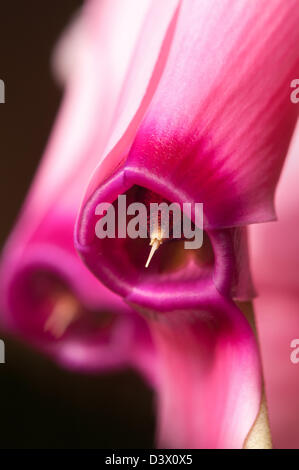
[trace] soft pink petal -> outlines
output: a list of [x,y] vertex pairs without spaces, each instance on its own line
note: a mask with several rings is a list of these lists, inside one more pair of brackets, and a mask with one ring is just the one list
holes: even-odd
[[105,151],[101,154],[101,149],[97,149],[98,167],[93,178],[86,197],[87,198],[99,183],[119,165],[126,155],[136,135],[136,131],[157,87],[166,63],[173,36],[175,30],[180,0],[164,0],[160,2],[151,0],[150,7],[145,18],[130,65],[115,113],[108,142]]
[[156,191],[163,186],[176,197],[171,200],[199,201],[204,203],[206,228],[224,227],[270,220],[274,218],[273,195],[299,109],[290,101],[290,82],[299,73],[299,12],[296,0],[251,0],[224,1],[208,0],[184,0],[181,7],[168,59],[159,84],[140,127],[126,163],[126,171],[133,182],[147,187],[156,186]]
[[259,295],[255,302],[255,310],[257,315],[261,348],[264,366],[266,386],[274,446],[280,448],[298,448],[299,442],[298,414],[299,410],[299,365],[291,362],[290,355],[293,350],[290,346],[292,340],[299,338],[299,278],[298,274],[299,258],[299,246],[298,242],[299,226],[299,187],[298,183],[299,165],[299,128],[298,125],[277,192],[276,203],[278,222],[251,226],[251,238],[252,264],[254,280]]
[[261,398],[261,372],[258,351],[252,330],[243,315],[234,305],[219,298],[214,304],[198,310],[173,312],[156,317],[151,320],[152,331],[156,339],[160,362],[161,383],[158,389],[158,446],[164,448],[242,448],[246,437],[252,426],[259,410]]

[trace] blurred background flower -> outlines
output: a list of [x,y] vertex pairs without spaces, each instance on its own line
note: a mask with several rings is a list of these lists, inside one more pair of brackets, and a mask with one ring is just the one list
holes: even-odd
[[[146,447],[153,446],[154,418],[151,391],[137,374],[128,369],[118,373],[101,375],[77,373],[62,369],[45,356],[37,354],[27,346],[1,331],[0,336],[5,341],[6,365],[0,365],[1,388],[0,395],[0,411],[1,417],[0,448],[33,448]],[[0,75],[6,85],[6,103],[0,107],[0,153],[5,157],[1,159],[1,244],[3,245],[20,209],[37,165],[42,154],[61,99],[61,91],[51,77],[50,60],[57,39],[82,2],[77,0],[55,1],[45,4],[31,0],[20,5],[16,16],[14,6],[8,2],[1,6],[0,31]]]

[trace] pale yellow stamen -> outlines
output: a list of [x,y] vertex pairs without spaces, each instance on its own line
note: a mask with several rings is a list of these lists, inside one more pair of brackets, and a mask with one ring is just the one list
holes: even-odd
[[44,331],[48,331],[57,339],[61,337],[65,332],[69,326],[73,321],[77,319],[80,314],[81,307],[79,303],[76,298],[72,295],[68,293],[64,293],[59,295],[57,298],[51,313],[48,318],[46,322],[44,327]]
[[152,258],[154,254],[162,243],[163,241],[162,236],[160,235],[154,235],[151,239],[151,240],[150,244],[151,248],[148,258],[145,265],[146,269],[148,267]]

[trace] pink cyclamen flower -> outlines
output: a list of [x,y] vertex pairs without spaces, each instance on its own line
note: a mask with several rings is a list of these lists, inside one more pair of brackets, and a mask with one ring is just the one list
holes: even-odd
[[281,448],[299,448],[299,429],[298,424],[299,402],[299,365],[296,361],[298,353],[293,361],[291,355],[295,352],[293,341],[299,346],[299,280],[298,276],[299,254],[298,235],[299,213],[299,189],[298,185],[299,163],[299,129],[298,124],[277,191],[277,208],[278,222],[251,226],[252,269],[257,289],[259,295],[254,302],[259,332],[262,339],[261,347],[269,407],[269,415],[273,433],[273,440],[276,447]]
[[[158,345],[162,381],[159,392],[159,445],[181,447],[239,447],[245,446],[258,413],[263,416],[261,371],[256,341],[249,323],[233,300],[251,300],[254,292],[250,279],[247,248],[246,228],[248,224],[273,220],[275,216],[273,202],[274,192],[297,117],[297,110],[291,102],[289,85],[299,69],[299,13],[296,0],[254,0],[249,2],[244,0],[183,0],[164,2],[159,15],[157,2],[153,1],[139,38],[113,122],[111,136],[104,152],[98,152],[100,162],[89,185],[76,228],[76,247],[90,270],[106,285],[125,298],[127,302],[150,315],[149,321]],[[126,194],[130,201],[147,202],[203,202],[205,241],[202,249],[187,254],[181,250],[180,240],[164,241],[147,270],[144,266],[148,253],[148,240],[137,241],[128,238],[98,239],[94,233],[97,221],[96,208],[100,202],[114,202],[119,194]]]
[[[147,327],[143,319],[130,309],[121,299],[99,283],[83,264],[74,249],[73,234],[76,215],[88,178],[96,163],[94,148],[103,149],[119,93],[140,22],[146,10],[145,4],[137,9],[135,0],[127,2],[125,8],[122,0],[113,3],[109,1],[90,1],[85,6],[61,40],[54,63],[57,73],[66,86],[63,102],[43,159],[17,224],[4,249],[1,268],[1,301],[3,314],[0,322],[7,330],[19,336],[55,358],[59,362],[69,367],[85,370],[99,370],[130,364],[136,366],[152,381],[156,378],[153,344]],[[120,55],[121,44],[126,44],[126,53]],[[123,24],[124,14],[128,21],[124,29]]]

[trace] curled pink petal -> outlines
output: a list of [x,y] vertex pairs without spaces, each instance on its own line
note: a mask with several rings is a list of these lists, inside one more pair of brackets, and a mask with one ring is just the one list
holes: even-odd
[[161,380],[158,390],[158,446],[164,448],[242,448],[247,435],[252,427],[259,410],[261,399],[261,374],[259,354],[253,332],[246,319],[234,304],[216,296],[212,299],[206,299],[198,309],[173,312],[153,316],[150,323],[157,345],[160,366]]
[[77,225],[75,244],[81,256],[91,271],[108,287],[131,302],[150,308],[166,311],[179,308],[195,308],[200,300],[205,289],[215,286],[222,294],[229,294],[238,299],[243,300],[252,298],[254,292],[248,267],[247,238],[246,229],[240,228],[207,231],[205,236],[203,245],[200,250],[190,250],[191,260],[186,255],[178,266],[170,266],[169,260],[181,250],[180,240],[174,241],[171,245],[166,243],[159,248],[159,256],[153,259],[150,269],[145,269],[145,263],[148,252],[149,239],[140,239],[138,245],[136,240],[128,238],[107,238],[101,239],[96,236],[95,230],[96,224],[99,218],[96,214],[96,208],[100,202],[115,202],[119,194],[127,194],[128,199],[137,197],[140,187],[131,185],[130,179],[125,172],[121,169],[101,187],[94,194],[86,206],[83,214]]

